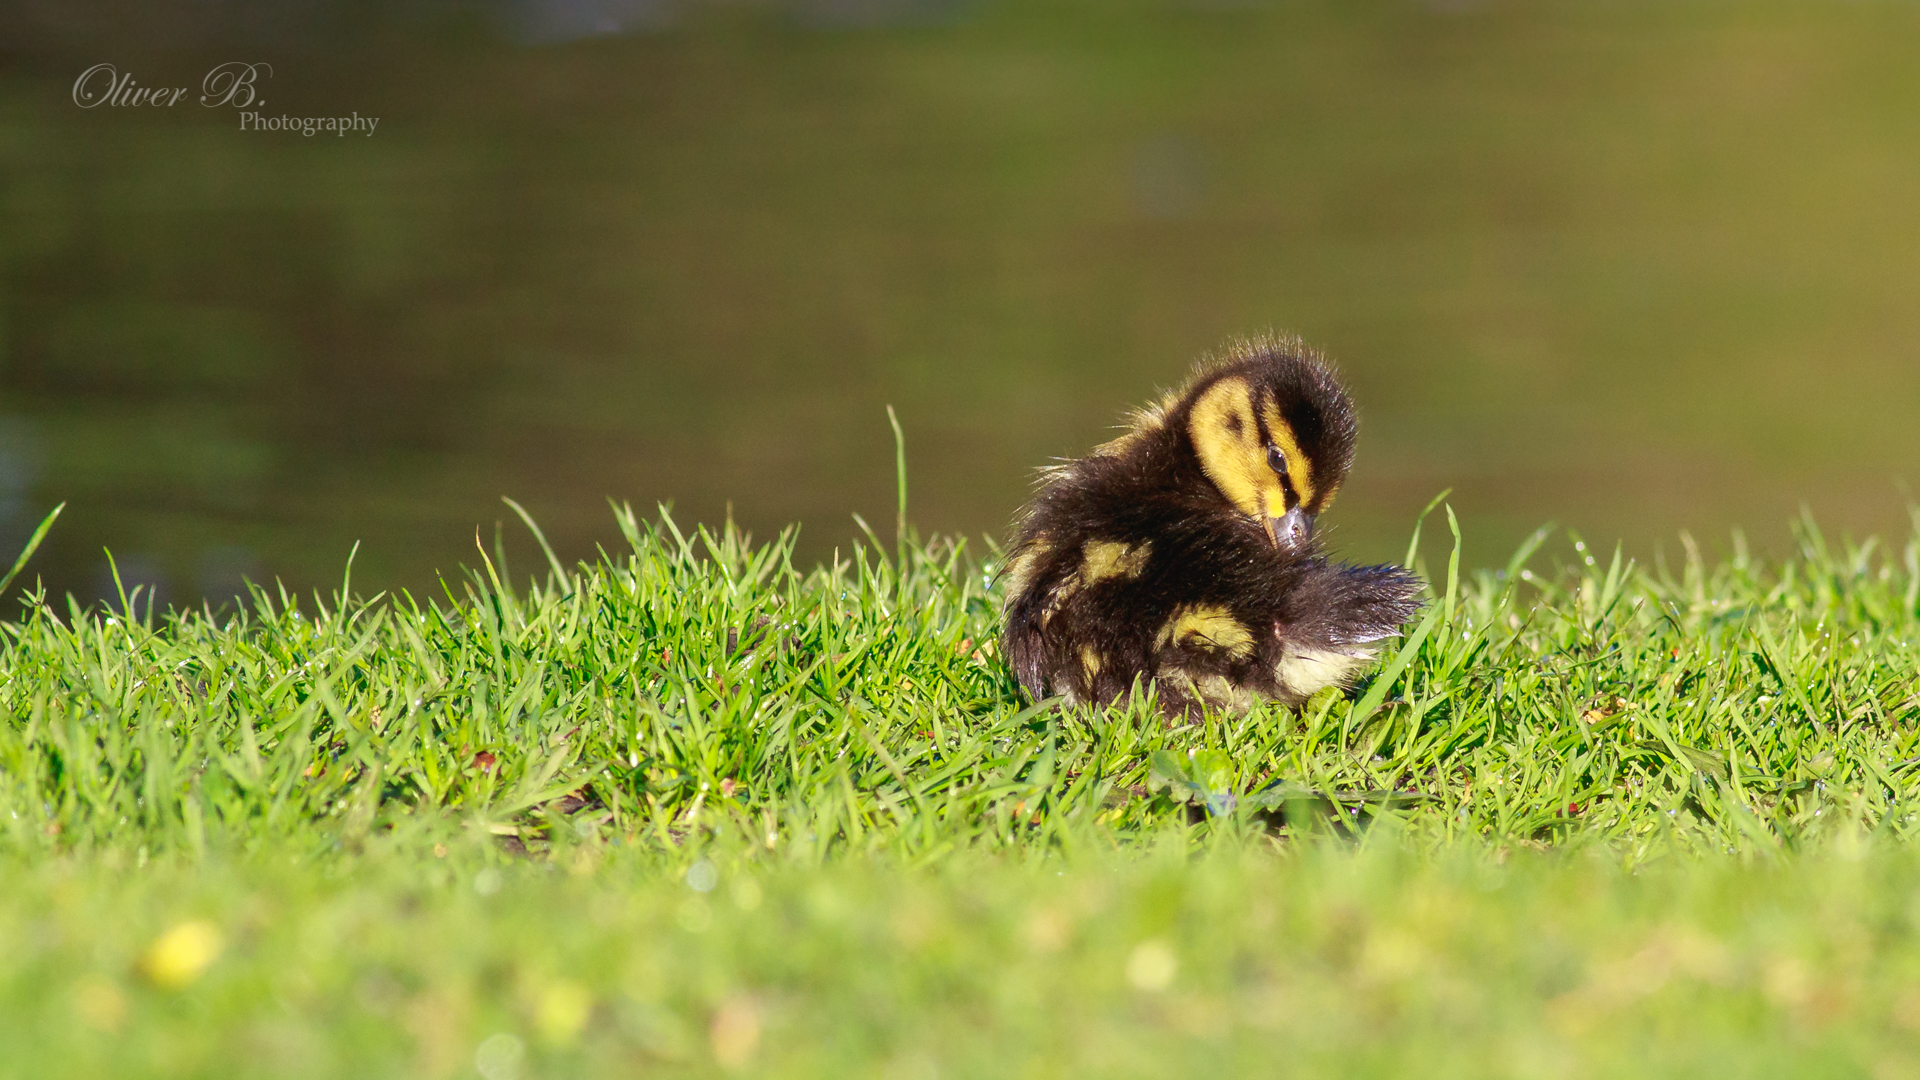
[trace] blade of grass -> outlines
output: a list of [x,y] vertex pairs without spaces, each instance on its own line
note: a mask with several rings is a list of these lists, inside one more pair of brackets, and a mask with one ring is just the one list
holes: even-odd
[[4,592],[26,565],[49,532],[66,505],[64,501],[59,504],[40,522],[31,535],[24,548],[6,574],[0,577],[0,595]]

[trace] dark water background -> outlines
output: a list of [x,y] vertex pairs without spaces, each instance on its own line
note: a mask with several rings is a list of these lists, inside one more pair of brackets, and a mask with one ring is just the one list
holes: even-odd
[[[1496,563],[1532,527],[1552,519],[1645,559],[1689,528],[1711,549],[1736,525],[1777,551],[1802,503],[1833,533],[1906,535],[1904,479],[1920,475],[1920,5],[1902,2],[1342,3],[576,3],[504,5],[25,5],[0,20],[0,563],[55,501],[70,505],[34,569],[82,600],[112,592],[102,550],[173,602],[232,594],[243,575],[307,588],[336,582],[357,539],[356,588],[429,588],[504,520],[521,570],[535,564],[500,495],[523,501],[568,558],[618,540],[605,500],[673,501],[683,521],[735,517],[762,537],[797,521],[808,560],[851,542],[854,512],[892,532],[891,402],[907,431],[913,520],[925,531],[1000,534],[1039,464],[1101,442],[1121,410],[1178,381],[1193,357],[1232,335],[1272,327],[1299,332],[1343,363],[1363,412],[1360,460],[1328,522],[1351,555],[1397,558],[1418,507],[1451,486],[1474,563]],[[238,109],[198,105],[204,73],[227,61],[269,62],[262,115],[379,117],[373,136],[240,131]],[[173,108],[77,107],[76,76],[103,61],[145,85],[190,88]]]

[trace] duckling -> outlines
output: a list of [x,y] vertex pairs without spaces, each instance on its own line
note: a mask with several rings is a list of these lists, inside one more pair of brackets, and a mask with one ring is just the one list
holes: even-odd
[[1243,712],[1264,698],[1295,707],[1326,686],[1347,686],[1372,659],[1376,644],[1399,633],[1421,608],[1418,579],[1397,566],[1350,566],[1327,559],[1314,536],[1314,519],[1332,500],[1350,467],[1356,436],[1355,412],[1332,364],[1297,339],[1270,336],[1234,343],[1222,356],[1203,358],[1185,386],[1130,417],[1126,433],[1083,457],[1043,471],[1037,494],[1019,519],[1006,563],[1003,650],[1023,688],[1036,699],[1059,693],[1073,704],[1106,704],[1150,683],[1168,720],[1194,719],[1203,705]]

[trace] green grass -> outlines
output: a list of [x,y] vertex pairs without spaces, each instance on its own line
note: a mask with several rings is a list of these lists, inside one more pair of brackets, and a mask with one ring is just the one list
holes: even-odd
[[1144,703],[1088,715],[1024,703],[995,654],[991,556],[948,541],[875,543],[830,568],[797,570],[788,535],[768,545],[619,514],[628,549],[524,581],[497,552],[440,598],[255,595],[247,611],[150,613],[136,594],[112,611],[60,610],[34,594],[0,637],[0,1014],[12,1033],[1,1075],[698,1075],[719,1072],[806,1076],[1357,1075],[1907,1075],[1920,1066],[1920,862],[1908,845],[1920,783],[1920,519],[1905,545],[1831,545],[1806,521],[1797,557],[1769,566],[1743,555],[1646,570],[1557,541],[1526,546],[1502,572],[1436,572],[1429,614],[1357,692],[1171,730]]

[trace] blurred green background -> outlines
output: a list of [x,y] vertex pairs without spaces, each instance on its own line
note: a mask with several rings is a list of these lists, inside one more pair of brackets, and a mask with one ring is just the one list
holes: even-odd
[[[1920,430],[1920,6],[1909,2],[1340,3],[530,0],[493,6],[185,3],[75,8],[48,1],[0,17],[0,560],[57,500],[71,505],[35,566],[53,589],[88,599],[112,592],[101,548],[173,603],[233,594],[243,575],[305,588],[337,582],[356,539],[355,588],[431,588],[508,518],[510,551],[531,553],[498,497],[523,501],[568,558],[618,538],[604,500],[673,501],[682,520],[735,517],[761,535],[801,521],[803,557],[822,559],[857,535],[851,512],[892,531],[891,402],[907,431],[913,520],[924,530],[1002,535],[1037,466],[1105,439],[1114,421],[1228,337],[1271,327],[1300,333],[1344,364],[1362,411],[1360,459],[1327,523],[1349,556],[1394,559],[1426,499],[1452,486],[1473,562],[1490,564],[1548,519],[1645,558],[1689,528],[1711,549],[1736,525],[1776,549],[1803,502],[1834,533],[1903,531]],[[240,131],[236,110],[196,104],[203,74],[224,61],[268,62],[264,115],[379,117],[373,136]],[[77,107],[75,77],[102,61],[148,85],[191,89],[174,108]]]

